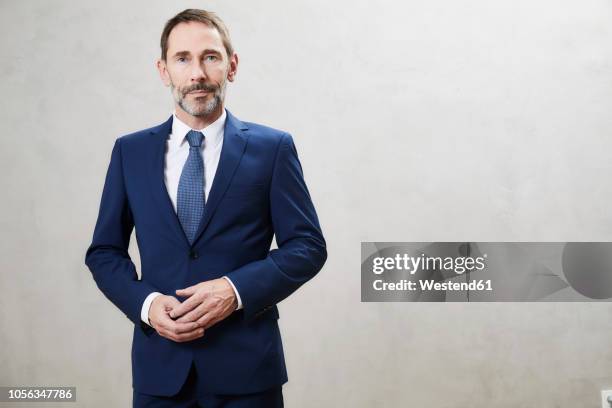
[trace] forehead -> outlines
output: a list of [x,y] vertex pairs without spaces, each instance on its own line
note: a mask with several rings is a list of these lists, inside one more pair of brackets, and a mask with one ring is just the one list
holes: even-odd
[[221,36],[217,29],[200,22],[191,21],[180,23],[173,28],[168,38],[168,56],[172,55],[177,52],[184,51],[188,51],[193,53],[197,53],[206,49],[215,49],[221,52],[224,50]]

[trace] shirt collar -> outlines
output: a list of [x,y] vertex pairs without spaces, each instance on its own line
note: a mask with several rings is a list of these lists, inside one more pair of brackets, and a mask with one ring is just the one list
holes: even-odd
[[[224,133],[224,128],[227,115],[225,109],[223,109],[221,116],[211,124],[202,129],[193,129],[203,133],[205,137],[205,141],[204,143],[205,147],[214,148],[223,139]],[[169,137],[171,143],[177,150],[186,139],[186,134],[192,129],[186,124],[179,119],[176,115],[176,111],[173,112],[172,131]]]

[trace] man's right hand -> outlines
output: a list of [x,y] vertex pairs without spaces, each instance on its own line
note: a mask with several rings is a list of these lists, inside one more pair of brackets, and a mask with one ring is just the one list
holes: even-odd
[[156,330],[159,335],[170,340],[177,342],[184,342],[193,340],[202,337],[204,333],[204,329],[195,322],[185,323],[179,323],[173,320],[169,315],[170,311],[181,304],[177,299],[171,296],[160,295],[155,298],[151,304],[148,317],[152,327]]

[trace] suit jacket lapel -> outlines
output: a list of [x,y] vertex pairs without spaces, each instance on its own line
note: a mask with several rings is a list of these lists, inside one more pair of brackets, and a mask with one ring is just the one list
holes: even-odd
[[161,218],[170,228],[177,237],[189,247],[189,243],[173,206],[165,184],[164,175],[166,144],[167,139],[172,129],[173,115],[168,120],[150,131],[153,136],[154,146],[153,160],[149,161],[148,178],[150,181],[156,208],[160,209]]
[[[223,144],[219,162],[210,192],[205,205],[204,214],[194,240],[194,246],[208,225],[219,203],[231,181],[243,155],[249,135],[244,131],[249,128],[226,109],[227,115],[224,130]],[[180,223],[167,190],[164,179],[164,172],[166,145],[166,140],[172,129],[172,115],[167,121],[150,131],[154,138],[154,156],[149,165],[148,176],[157,206],[161,211],[162,218],[180,239],[189,247],[189,242]]]
[[224,130],[224,136],[222,149],[219,162],[205,207],[204,214],[194,240],[194,244],[196,243],[207,227],[220,201],[228,187],[240,162],[248,140],[247,126],[226,110],[227,114]]

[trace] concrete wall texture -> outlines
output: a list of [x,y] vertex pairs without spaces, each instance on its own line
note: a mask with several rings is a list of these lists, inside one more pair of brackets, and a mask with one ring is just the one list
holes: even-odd
[[[4,102],[0,112],[2,181],[0,270],[0,385],[76,385],[79,402],[65,406],[118,407],[131,404],[130,342],[132,324],[100,293],[83,261],[92,234],[111,148],[118,136],[163,122],[172,112],[172,99],[153,68],[164,21],[186,7],[213,9],[227,22],[240,59],[237,81],[228,87],[227,107],[240,118],[288,130],[294,135],[306,178],[328,242],[329,260],[318,276],[279,306],[290,381],[284,388],[288,407],[599,407],[599,390],[612,388],[612,308],[609,303],[488,303],[482,304],[360,303],[360,241],[611,241],[612,163],[612,2],[601,0],[510,0],[346,1],[110,1],[102,2],[7,0],[0,2],[0,89]],[[135,239],[129,251],[139,265]]]

